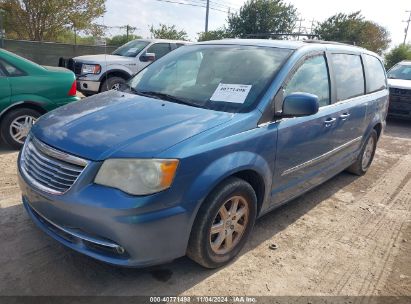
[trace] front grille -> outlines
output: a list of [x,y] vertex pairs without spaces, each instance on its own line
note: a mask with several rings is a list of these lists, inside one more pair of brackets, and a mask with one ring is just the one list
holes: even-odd
[[82,64],[81,62],[77,62],[70,58],[71,59],[66,59],[60,58],[62,59],[59,66],[63,66],[72,71],[77,75],[80,75],[81,73],[82,68]]
[[82,71],[82,63],[76,62],[74,62],[74,72],[76,75],[80,75]]
[[390,88],[390,101],[393,102],[411,103],[411,90],[395,88]]
[[29,137],[26,142],[23,148],[21,158],[21,167],[26,176],[33,185],[42,190],[54,194],[62,194],[69,190],[87,165],[88,163],[86,160],[70,155],[55,149],[39,141],[33,137]]
[[390,88],[390,93],[396,95],[410,95],[411,97],[411,90],[409,89],[404,89],[394,88]]

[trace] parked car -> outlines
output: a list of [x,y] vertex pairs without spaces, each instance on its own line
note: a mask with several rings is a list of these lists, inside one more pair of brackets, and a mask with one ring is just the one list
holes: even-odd
[[40,66],[30,61],[0,48],[0,129],[1,137],[5,143],[14,148],[20,148],[23,144],[33,123],[43,114],[58,107],[79,99],[76,95],[76,82],[74,74],[70,71],[62,68]]
[[[126,266],[144,266],[162,263],[186,255],[205,267],[213,268],[225,265],[237,255],[245,243],[257,218],[331,178],[346,169],[358,175],[364,175],[371,165],[379,138],[384,128],[388,104],[388,95],[385,70],[378,55],[361,48],[339,44],[309,43],[297,41],[252,40],[226,40],[205,42],[182,47],[155,62],[131,79],[128,92],[111,91],[88,98],[86,102],[65,106],[43,116],[35,125],[19,156],[18,169],[24,205],[33,221],[48,234],[68,247],[105,262]],[[44,171],[42,167],[51,167],[53,171]]]
[[127,80],[157,59],[159,59],[168,53],[188,43],[187,41],[166,40],[158,39],[138,39],[129,42],[115,50],[111,55],[102,54],[98,55],[79,56],[67,61],[63,66],[72,70],[76,75],[78,79],[78,90],[86,95],[90,95],[114,89],[118,90]]
[[390,94],[390,102],[388,114],[391,117],[399,118],[404,119],[411,119],[411,61],[402,61],[391,68],[388,72],[388,83]]

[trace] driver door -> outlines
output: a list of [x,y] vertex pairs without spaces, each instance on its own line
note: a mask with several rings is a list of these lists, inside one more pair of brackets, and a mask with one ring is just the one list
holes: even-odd
[[279,122],[275,170],[274,169],[272,196],[272,205],[278,205],[295,197],[323,180],[333,163],[332,151],[335,147],[334,132],[336,124],[336,109],[331,105],[331,91],[327,60],[324,53],[307,56],[294,71],[295,71],[283,87],[283,98],[291,93],[302,92],[318,95],[320,106],[319,112],[313,115],[302,117],[284,118]]

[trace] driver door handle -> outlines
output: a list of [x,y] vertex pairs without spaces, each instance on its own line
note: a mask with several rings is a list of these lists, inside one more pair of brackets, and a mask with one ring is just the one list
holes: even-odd
[[324,125],[325,127],[329,127],[333,125],[333,124],[336,120],[336,118],[328,118],[328,119],[324,121]]

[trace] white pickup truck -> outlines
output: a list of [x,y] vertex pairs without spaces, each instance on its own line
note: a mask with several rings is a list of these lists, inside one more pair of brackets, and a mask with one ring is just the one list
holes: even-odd
[[85,95],[90,95],[113,89],[117,89],[131,77],[140,71],[154,61],[162,57],[173,50],[188,43],[187,41],[166,40],[158,39],[138,39],[129,42],[115,50],[112,54],[91,55],[75,57],[68,60],[65,66],[74,72],[77,78],[77,89]]

